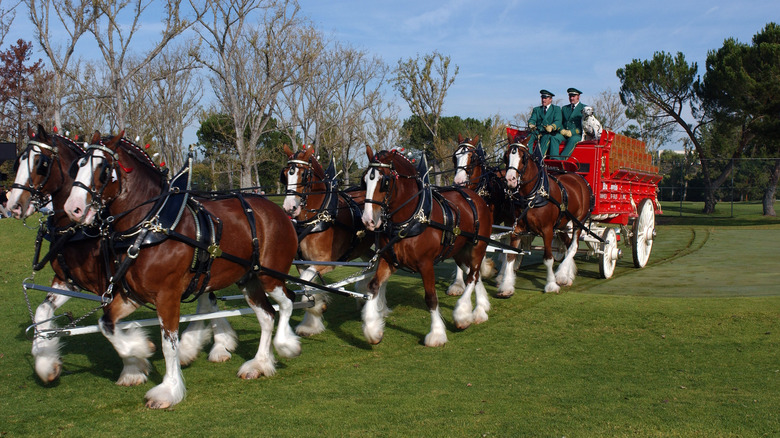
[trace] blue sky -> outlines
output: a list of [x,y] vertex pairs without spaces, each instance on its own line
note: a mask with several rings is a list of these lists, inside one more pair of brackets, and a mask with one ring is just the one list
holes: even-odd
[[468,0],[426,1],[342,1],[300,0],[304,12],[326,32],[332,32],[335,37],[379,56],[394,66],[399,59],[437,51],[449,56],[460,71],[446,98],[444,114],[450,116],[485,118],[497,113],[508,119],[539,104],[539,89],[549,89],[565,102],[566,88],[575,87],[583,91],[582,102],[607,89],[618,91],[620,86],[615,71],[635,59],[650,59],[656,51],[683,52],[689,62],[696,61],[703,72],[708,50],[718,49],[729,36],[746,43],[770,21],[780,21],[780,1],[735,1],[731,2],[658,0],[654,1],[581,1],[577,2]]
[[[507,120],[539,103],[539,89],[548,89],[564,101],[567,87],[575,87],[583,91],[582,101],[587,104],[590,97],[608,89],[617,92],[620,84],[614,72],[634,59],[650,59],[656,51],[683,52],[689,62],[696,61],[702,73],[708,50],[720,48],[725,38],[733,37],[746,43],[770,21],[780,21],[780,1],[712,1],[688,0],[559,2],[512,0],[447,0],[443,1],[403,0],[388,1],[376,0],[299,0],[304,14],[326,33],[341,41],[380,57],[393,67],[399,60],[437,51],[448,56],[459,68],[459,73],[445,100],[444,115],[483,119],[498,113]],[[11,32],[4,42],[6,47],[18,38],[34,40],[29,27],[25,26],[26,11],[20,10]],[[159,23],[147,21],[143,28],[150,37],[156,36]],[[194,142],[194,129],[188,129],[184,144]],[[401,117],[409,116],[408,108],[400,101]],[[154,13],[149,13],[144,18],[154,20]]]

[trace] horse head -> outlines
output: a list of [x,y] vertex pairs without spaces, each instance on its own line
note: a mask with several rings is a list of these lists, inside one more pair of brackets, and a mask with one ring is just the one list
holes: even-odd
[[72,181],[68,173],[63,170],[63,162],[67,165],[84,153],[83,149],[70,139],[56,135],[49,135],[39,123],[37,133],[28,126],[29,142],[18,158],[14,166],[16,177],[8,196],[7,204],[11,213],[15,218],[22,219],[28,217],[47,203],[50,196],[58,194],[63,188],[69,189]]
[[521,143],[513,143],[508,146],[504,156],[504,161],[506,168],[505,180],[509,189],[517,189],[527,183],[535,180],[538,173],[538,167],[534,159],[527,146]]
[[362,220],[368,231],[374,231],[380,228],[385,220],[396,213],[403,214],[405,210],[414,209],[416,204],[407,202],[419,194],[419,173],[412,163],[400,153],[395,150],[379,152],[375,154],[369,145],[366,149],[369,164],[362,178],[362,189],[366,191]]
[[88,225],[93,223],[98,212],[114,199],[119,193],[121,189],[121,183],[118,172],[119,164],[117,149],[123,133],[111,138],[104,142],[101,138],[100,133],[96,131],[93,135],[84,157],[74,163],[70,171],[70,175],[74,180],[70,195],[65,204],[65,211],[72,221]]
[[324,186],[323,181],[326,177],[321,166],[314,155],[314,148],[308,148],[294,153],[287,145],[284,145],[284,151],[288,158],[287,165],[281,170],[280,182],[286,189],[286,194],[283,205],[285,212],[292,217],[298,217],[303,211],[311,192],[324,192]]
[[485,154],[480,142],[478,136],[472,139],[463,137],[459,133],[458,138],[458,145],[453,155],[453,163],[455,171],[454,184],[458,186],[467,186],[472,189],[476,187],[482,174],[485,161]]

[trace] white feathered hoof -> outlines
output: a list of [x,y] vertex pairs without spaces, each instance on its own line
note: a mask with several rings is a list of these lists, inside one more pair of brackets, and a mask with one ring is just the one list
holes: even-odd
[[293,338],[290,338],[279,341],[274,340],[274,345],[276,349],[280,356],[287,358],[291,358],[298,357],[301,353],[301,347],[298,336]]
[[560,291],[560,287],[557,283],[553,282],[554,283],[548,283],[545,288],[544,292],[547,293],[559,293]]
[[[227,350],[224,346],[220,345],[215,345],[210,351],[208,358],[208,361],[215,363],[221,363],[230,360],[232,356],[231,352]],[[182,360],[182,366],[184,363]]]
[[62,362],[58,359],[52,360],[47,358],[47,359],[36,358],[35,365],[35,372],[44,384],[49,384],[57,380],[61,374],[62,368]]
[[463,293],[465,289],[464,288],[465,284],[456,282],[450,285],[446,292],[447,296],[461,296]]
[[295,331],[296,335],[307,337],[316,335],[323,332],[326,329],[321,317],[321,314],[315,315],[309,312],[305,312],[302,322],[296,326]]
[[479,307],[474,310],[473,315],[473,323],[476,324],[480,324],[486,322],[488,319],[488,314],[483,308]]
[[148,374],[151,366],[149,361],[145,358],[131,357],[123,358],[124,366],[119,378],[116,383],[119,386],[127,386],[125,387],[137,386],[146,383]]
[[514,294],[514,289],[502,289],[497,292],[496,297],[499,298],[504,298],[504,299],[512,297]]
[[483,280],[492,278],[498,272],[495,266],[494,260],[489,258],[484,258],[480,268],[480,275]]
[[470,302],[466,303],[460,303],[460,301],[453,312],[453,320],[457,329],[463,330],[469,327],[473,322],[473,316],[471,304]]
[[431,332],[425,336],[424,342],[425,346],[430,347],[439,347],[444,346],[447,342],[447,338],[446,333],[442,332],[438,333]]
[[262,376],[272,376],[276,373],[274,361],[253,359],[252,360],[245,362],[240,368],[238,372],[238,377],[245,380],[256,379]]
[[167,409],[183,400],[187,393],[183,386],[183,381],[180,383],[166,383],[164,379],[163,382],[146,392],[146,407],[150,409]]

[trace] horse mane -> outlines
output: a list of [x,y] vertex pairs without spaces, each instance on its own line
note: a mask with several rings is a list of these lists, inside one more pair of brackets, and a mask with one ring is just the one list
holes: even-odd
[[[148,154],[141,146],[124,137],[122,137],[119,142],[119,148],[120,148],[129,154],[137,161],[145,167],[154,172],[158,177],[165,177],[165,173],[157,166]],[[103,143],[112,137],[106,137],[102,138]]]
[[58,142],[68,147],[76,156],[80,156],[86,153],[85,149],[73,140],[67,137],[55,134],[51,137],[53,142]]
[[380,151],[375,155],[374,160],[385,163],[392,163],[394,169],[399,175],[409,177],[414,177],[418,176],[418,172],[416,166],[405,156],[394,149],[389,151]]

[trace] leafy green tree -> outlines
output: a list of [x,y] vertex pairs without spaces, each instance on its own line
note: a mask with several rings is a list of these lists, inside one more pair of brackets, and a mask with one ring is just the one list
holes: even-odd
[[[734,158],[739,158],[748,147],[749,138],[741,135],[736,143],[729,143],[718,141],[706,142],[702,131],[713,119],[707,103],[702,101],[707,98],[700,92],[699,80],[697,76],[698,67],[696,63],[688,63],[683,54],[679,52],[674,56],[665,52],[656,52],[651,60],[634,60],[623,68],[617,70],[617,75],[621,82],[620,96],[623,103],[629,107],[629,111],[649,118],[650,126],[661,127],[670,124],[680,127],[701,161],[701,172],[704,183],[705,198],[703,213],[713,213],[717,200],[717,190],[725,181],[732,169]],[[714,159],[725,159],[726,164],[722,169],[713,168]],[[719,125],[716,131],[723,132],[728,127],[722,125],[722,121],[715,120]],[[693,117],[693,121],[689,123],[688,117]],[[709,136],[710,141],[718,137]]]
[[768,175],[763,201],[764,214],[775,216],[774,202],[780,169],[780,139],[780,46],[780,26],[775,23],[768,23],[765,28],[753,37],[752,44],[741,43],[732,38],[726,39],[720,49],[709,52],[706,64],[706,71],[703,80],[696,85],[705,108],[717,122],[739,132],[738,153],[753,145],[753,151],[775,159]]

